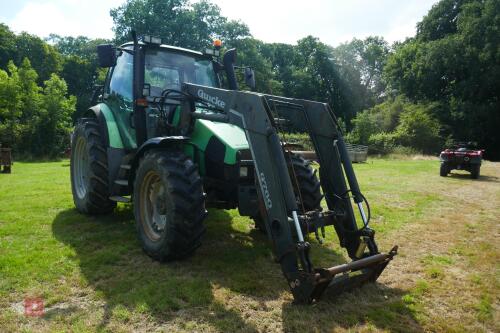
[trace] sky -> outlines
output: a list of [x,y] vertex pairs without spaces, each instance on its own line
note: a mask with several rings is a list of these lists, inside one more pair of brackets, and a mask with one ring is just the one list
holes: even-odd
[[[229,0],[211,0],[221,8],[221,14],[231,19],[239,19],[248,25],[253,36],[266,42],[281,42],[293,44],[298,40],[308,35],[319,37],[321,41],[333,46],[349,41],[355,37],[361,39],[371,35],[382,36],[391,43],[414,35],[416,24],[438,0]],[[112,20],[109,14],[109,9],[119,7],[125,0],[0,0],[0,22],[5,23],[15,32],[25,31],[45,38],[51,33],[67,36],[83,35],[92,38],[113,38]]]

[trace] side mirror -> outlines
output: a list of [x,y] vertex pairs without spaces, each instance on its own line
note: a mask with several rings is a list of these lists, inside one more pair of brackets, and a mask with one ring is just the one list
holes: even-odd
[[109,44],[102,44],[97,46],[98,60],[99,66],[104,68],[116,66],[116,50],[113,45]]
[[224,65],[229,64],[233,64],[233,66],[236,62],[237,54],[236,48],[235,50],[234,48],[229,50],[224,54],[223,61],[223,63]]
[[238,90],[238,86],[234,69],[234,67],[236,60],[236,53],[237,55],[236,49],[229,49],[224,55],[223,60],[223,64],[226,72],[229,88],[231,90]]
[[250,67],[246,67],[245,70],[244,74],[245,76],[245,82],[247,86],[254,90],[256,86],[255,74],[254,70]]

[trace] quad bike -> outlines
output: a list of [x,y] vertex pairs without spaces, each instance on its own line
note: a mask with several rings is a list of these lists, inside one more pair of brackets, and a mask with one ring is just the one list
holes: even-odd
[[[397,252],[397,246],[387,253],[380,253],[374,238],[375,233],[369,226],[369,209],[359,187],[335,116],[327,104],[238,90],[237,72],[243,69],[244,81],[249,87],[256,87],[253,69],[236,67],[236,49],[227,50],[220,63],[220,43],[202,53],[161,44],[160,38],[145,36],[139,41],[133,32],[133,41],[116,48],[110,44],[97,46],[100,66],[109,68],[105,83],[96,94],[96,102],[77,123],[72,142],[71,175],[74,203],[80,212],[90,214],[111,213],[118,202],[132,202],[139,238],[146,253],[159,261],[180,259],[192,254],[201,243],[205,228],[203,221],[207,215],[207,207],[226,209],[238,208],[241,215],[251,217],[268,234],[277,261],[297,302],[311,302],[318,299],[327,288],[339,293],[367,281],[375,281]],[[310,260],[309,233],[321,240],[326,226],[334,227],[352,262],[329,268],[316,268]],[[315,169],[301,157],[285,149],[278,119],[283,119],[296,130],[309,133],[319,162],[319,180]],[[361,220],[358,228],[351,200],[359,209]],[[327,208],[322,210],[322,189]],[[222,78],[227,89],[223,89]]]
[[440,176],[445,177],[453,170],[465,170],[471,173],[471,178],[478,179],[480,175],[480,171],[484,150],[478,150],[473,148],[471,143],[459,143],[451,148],[443,150],[440,154],[440,159],[441,163],[440,168]]

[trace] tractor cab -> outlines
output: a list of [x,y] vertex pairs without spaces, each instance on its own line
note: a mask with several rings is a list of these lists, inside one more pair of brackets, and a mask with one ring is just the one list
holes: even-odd
[[[241,181],[253,182],[253,171],[244,179],[240,179],[241,172],[247,175],[252,165],[242,166],[242,159],[250,160],[249,144],[241,127],[208,119],[192,119],[192,111],[217,117],[217,108],[224,108],[224,101],[209,96],[202,91],[198,94],[199,100],[189,103],[184,102],[183,85],[188,83],[213,88],[227,87],[234,90],[238,89],[236,70],[244,69],[245,81],[250,88],[254,88],[253,70],[247,68],[235,68],[236,49],[225,51],[224,57],[220,57],[221,42],[216,40],[213,47],[202,52],[161,44],[161,40],[145,35],[140,41],[128,42],[116,48],[109,44],[97,46],[100,65],[109,68],[100,100],[99,109],[107,120],[112,120],[114,131],[108,131],[108,136],[115,155],[109,162],[110,173],[116,178],[120,173],[120,166],[127,155],[134,155],[152,143],[148,141],[168,137],[189,137],[190,144],[183,145],[183,151],[201,166],[199,172],[204,178],[204,186],[210,200],[223,203],[225,208],[234,208],[238,206],[238,187]],[[116,194],[126,194],[128,190],[116,184],[111,191]],[[201,99],[208,99],[211,103],[205,103]],[[249,210],[242,207],[242,211]]]
[[[127,149],[138,149],[136,132],[140,132],[140,144],[152,137],[168,134],[158,128],[156,119],[164,116],[172,122],[178,120],[179,114],[175,114],[179,102],[175,99],[179,94],[182,84],[187,82],[212,87],[220,87],[219,75],[216,70],[216,63],[212,57],[203,53],[176,47],[153,43],[151,37],[142,38],[150,42],[138,42],[134,51],[134,43],[127,43],[117,48],[109,44],[99,46],[98,50],[100,66],[109,68],[102,91],[100,101],[108,106],[116,119],[116,123],[123,146]],[[134,116],[134,110],[136,106],[145,107],[145,117]],[[135,128],[134,121],[142,122],[143,118],[147,121],[145,128],[139,124],[139,128]],[[134,65],[134,59],[140,60],[138,65]],[[154,105],[162,104],[163,108],[158,108]],[[142,105],[137,105],[137,100],[142,101]],[[134,52],[141,56],[134,58]]]

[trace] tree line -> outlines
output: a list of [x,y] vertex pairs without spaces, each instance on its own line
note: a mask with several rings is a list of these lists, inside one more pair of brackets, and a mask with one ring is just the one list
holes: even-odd
[[301,39],[294,45],[279,43],[266,43],[252,37],[247,24],[221,16],[219,7],[207,0],[192,4],[187,0],[129,0],[122,5],[109,11],[114,23],[115,40],[94,39],[53,35],[43,40],[27,33],[13,34],[6,25],[0,24],[0,142],[10,144],[19,152],[35,156],[57,156],[67,145],[73,121],[88,107],[95,85],[103,82],[106,73],[97,66],[95,47],[104,42],[122,43],[128,40],[132,29],[140,33],[160,36],[166,44],[199,50],[208,47],[214,38],[223,39],[224,49],[237,47],[239,64],[252,66],[256,71],[257,91],[266,93],[328,102],[340,118],[349,142],[369,145],[372,152],[387,153],[395,151],[433,153],[455,141],[476,141],[480,147],[485,148],[490,158],[500,158],[500,141],[497,129],[500,125],[499,93],[500,89],[500,45],[499,41],[500,3],[494,0],[440,0],[418,24],[416,36],[391,45],[381,37],[373,36],[361,40],[357,38],[332,48],[311,35]]

